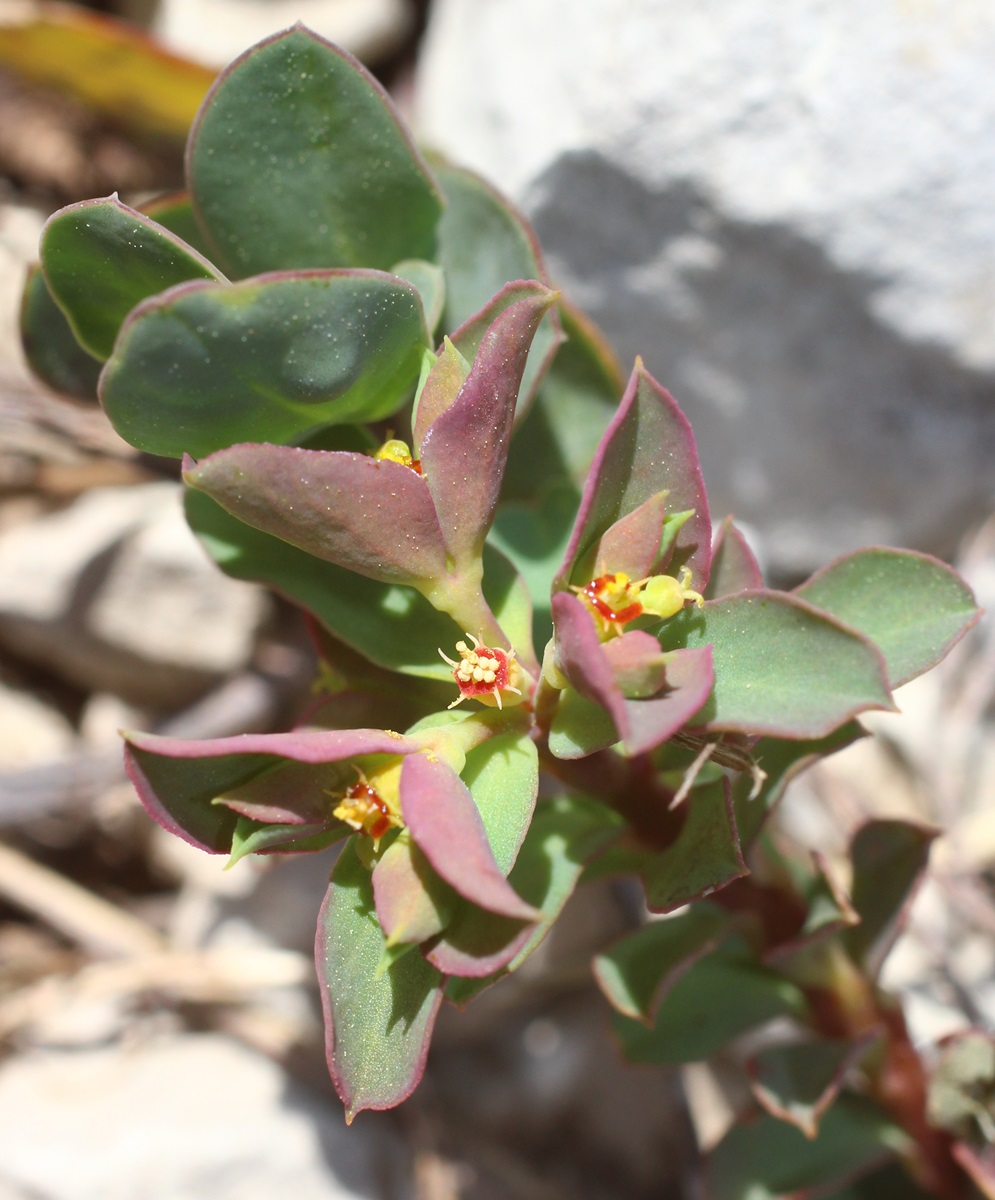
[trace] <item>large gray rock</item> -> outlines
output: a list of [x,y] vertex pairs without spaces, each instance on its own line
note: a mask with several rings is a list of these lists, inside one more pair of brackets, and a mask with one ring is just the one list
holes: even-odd
[[806,0],[780,7],[758,0],[591,0],[581,7],[568,0],[436,0],[420,69],[420,120],[422,139],[480,170],[521,203],[538,228],[554,277],[606,328],[625,362],[639,352],[686,409],[695,426],[715,510],[733,509],[757,528],[771,562],[785,570],[808,568],[831,553],[880,539],[949,553],[966,524],[990,511],[995,501],[995,140],[995,7],[971,3],[874,5],[858,0]]

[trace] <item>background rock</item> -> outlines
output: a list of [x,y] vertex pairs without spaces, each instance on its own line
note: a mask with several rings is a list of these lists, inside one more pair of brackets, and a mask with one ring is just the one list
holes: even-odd
[[638,353],[685,407],[697,433],[715,510],[733,510],[758,530],[770,562],[783,571],[807,570],[834,553],[874,541],[898,542],[950,555],[966,525],[990,512],[995,498],[995,269],[995,145],[989,135],[995,115],[995,9],[972,2],[865,5],[856,0],[804,0],[783,10],[755,0],[635,0],[623,7],[601,0],[580,7],[565,0],[436,0],[419,71],[422,139],[481,171],[521,203],[537,227],[554,278],[607,330],[626,364]]
[[127,487],[93,489],[65,509],[0,534],[0,640],[20,656],[45,665],[83,688],[113,692],[137,704],[147,703],[160,709],[189,702],[223,677],[245,666],[252,653],[255,636],[270,606],[261,590],[222,575],[209,561],[184,523],[178,487],[170,482]]
[[294,1083],[267,1058],[222,1036],[178,1036],[157,1038],[123,1050],[113,1047],[82,1051],[37,1053],[8,1062],[0,1072],[0,1123],[4,1130],[3,1176],[30,1196],[44,1195],[49,1200],[237,1200],[266,1200],[285,1195],[298,1200],[349,1200],[385,1196],[406,1197],[404,1154],[386,1122],[372,1119],[346,1130],[340,1108]]

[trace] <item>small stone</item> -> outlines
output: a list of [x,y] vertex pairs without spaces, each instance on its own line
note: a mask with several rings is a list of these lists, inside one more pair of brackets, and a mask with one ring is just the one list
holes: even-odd
[[74,732],[68,720],[57,710],[32,693],[9,687],[0,682],[0,771],[7,772],[46,764],[71,752],[75,743]]

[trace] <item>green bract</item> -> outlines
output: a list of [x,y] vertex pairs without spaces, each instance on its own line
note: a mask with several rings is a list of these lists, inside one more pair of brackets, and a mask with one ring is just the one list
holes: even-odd
[[971,592],[949,568],[921,554],[875,547],[838,559],[790,594],[766,587],[748,542],[729,517],[713,530],[693,433],[676,401],[637,361],[627,382],[600,334],[549,285],[533,231],[497,191],[456,165],[422,158],[380,86],[349,56],[299,26],[248,51],[218,78],[193,126],[187,153],[188,190],[134,211],[115,197],[72,205],[49,219],[21,313],[30,363],[52,387],[78,398],[98,394],[116,430],[141,450],[182,460],[188,522],[222,571],[269,585],[311,616],[323,695],[299,730],[198,742],[129,734],[127,769],[151,816],[204,851],[230,856],[339,850],[319,917],[316,960],[326,1009],[328,1064],[348,1114],[398,1104],[417,1086],[442,998],[462,1005],[529,958],[582,880],[634,875],[653,919],[598,956],[594,967],[625,1053],[643,1062],[678,1063],[709,1055],[776,1018],[790,1018],[792,1038],[759,1050],[747,1064],[756,1108],[721,1141],[705,1171],[714,1197],[823,1195],[898,1159],[938,1195],[949,1197],[976,1149],[931,1130],[923,1067],[876,978],[926,864],[932,831],[898,821],[872,821],[855,835],[849,895],[824,861],[793,856],[762,828],[795,773],[863,736],[860,713],[894,708],[891,689],[939,661],[978,617]]

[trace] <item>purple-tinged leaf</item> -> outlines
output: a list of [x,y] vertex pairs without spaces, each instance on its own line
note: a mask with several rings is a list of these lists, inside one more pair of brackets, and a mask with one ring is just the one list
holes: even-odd
[[624,696],[630,699],[640,699],[655,695],[663,686],[667,679],[666,666],[667,655],[661,650],[658,640],[648,633],[638,630],[631,630],[602,644],[602,650],[610,665],[614,679]]
[[771,1047],[761,1052],[749,1065],[751,1090],[759,1103],[771,1115],[796,1127],[809,1139],[814,1139],[824,1114],[837,1097],[847,1077],[881,1036],[881,1031],[871,1030],[855,1040],[824,1040]]
[[533,921],[538,917],[536,911],[515,893],[494,859],[483,823],[467,787],[445,763],[422,754],[409,756],[403,764],[400,784],[402,816],[412,838],[438,875],[463,897],[487,911],[518,920]]
[[[622,680],[632,684],[634,677],[641,675],[641,685],[654,683],[657,671],[656,655],[649,652],[652,639],[637,630],[602,645],[590,615],[580,600],[567,591],[554,594],[552,606],[556,636],[556,665],[584,698],[601,706],[611,719],[627,753],[640,755],[661,744],[691,720],[710,696],[714,679],[710,647],[662,655],[664,693],[650,698],[627,699],[623,694]],[[598,738],[593,744],[576,746],[582,753],[566,752],[567,746],[556,743],[554,752],[563,757],[580,757],[606,744]]]
[[227,870],[247,855],[263,854],[313,853],[323,851],[350,835],[352,831],[348,826],[336,821],[308,825],[292,824],[276,824],[260,825],[250,818],[242,818],[238,823],[233,835],[229,860],[226,865]]
[[974,1184],[983,1200],[995,1200],[995,1150],[989,1145],[979,1148],[963,1142],[954,1142],[951,1151],[954,1158]]
[[620,737],[625,736],[626,726],[623,697],[591,616],[584,604],[573,593],[561,591],[552,596],[552,611],[555,633],[555,664],[582,696],[604,708],[612,718]]
[[681,976],[733,931],[729,915],[716,906],[704,901],[671,918],[649,922],[594,959],[593,970],[596,981],[607,999],[621,1015],[649,1023],[659,1003]]
[[823,737],[858,713],[872,709],[894,710],[880,654],[868,640],[825,612],[790,594],[760,589],[705,603],[704,608],[687,608],[662,624],[658,634],[664,649],[713,647],[715,688],[695,722],[704,729],[802,739]]
[[459,394],[469,374],[470,365],[447,336],[437,358],[427,375],[416,401],[412,419],[414,456],[419,459],[424,438],[434,421],[451,406]]
[[[796,876],[795,885],[804,913],[803,922],[790,935],[775,942],[764,954],[764,961],[790,974],[790,961],[800,955],[805,956],[813,945],[859,924],[860,919],[847,896],[829,870],[824,856],[815,850],[812,854],[813,870],[799,879],[800,872],[797,866],[792,873]],[[772,846],[767,845],[762,852],[770,857],[774,852]]]
[[283,446],[242,444],[218,452],[185,469],[184,480],[192,487],[206,493],[239,520],[321,558],[381,582],[430,585],[446,574],[445,546],[433,503],[424,479],[414,471],[398,463],[349,452],[323,452]]
[[363,1109],[387,1109],[408,1098],[420,1080],[442,994],[443,976],[418,954],[408,953],[382,971],[386,941],[375,914],[372,877],[356,856],[356,839],[349,840],[338,860],[318,918],[315,954],[326,1027],[326,1054],[331,1077],[346,1108],[347,1122]]
[[850,851],[853,867],[852,902],[861,922],[845,932],[844,944],[854,960],[861,964],[871,978],[876,978],[902,927],[913,898],[927,866],[930,847],[939,830],[896,819],[880,819],[866,822],[855,834]]
[[855,629],[877,645],[885,657],[891,687],[897,687],[934,666],[981,617],[971,590],[950,567],[929,555],[887,548],[867,548],[833,561],[796,590],[796,594]]
[[328,820],[334,804],[319,785],[316,764],[283,760],[256,776],[217,796],[215,801],[252,820],[268,824],[297,824],[304,825]]
[[714,679],[711,646],[695,650],[674,651],[665,655],[665,689],[664,694],[645,699],[626,699],[624,703],[627,727],[624,743],[627,753],[634,755],[645,753],[662,744],[693,720],[706,702],[712,690]]
[[418,742],[383,730],[362,729],[343,731],[299,731],[274,735],[255,734],[199,741],[130,732],[126,737],[125,767],[148,814],[168,831],[211,853],[229,853],[239,814],[232,809],[213,801],[265,773],[285,767],[285,759],[313,765],[312,790],[300,795],[301,812],[314,814],[318,804],[329,802],[324,793],[344,768],[334,769],[333,765],[355,757],[378,754],[405,755],[421,748]]
[[466,902],[458,906],[453,917],[439,938],[423,950],[426,960],[447,976],[471,979],[481,979],[502,970],[521,952],[532,932],[531,924],[484,911]]
[[693,432],[673,398],[648,374],[638,359],[619,407],[599,445],[586,483],[574,530],[557,578],[557,586],[585,582],[573,578],[575,567],[583,562],[610,527],[661,491],[668,491],[668,506],[673,512],[694,509],[696,514],[684,523],[677,537],[673,567],[688,566],[698,589],[708,583],[711,535],[708,507]]
[[758,562],[746,539],[730,517],[726,517],[717,529],[712,548],[711,571],[707,587],[703,592],[706,599],[719,599],[742,591],[763,588],[763,578]]
[[826,1195],[895,1156],[910,1153],[910,1137],[894,1125],[878,1107],[861,1097],[846,1094],[828,1109],[814,1139],[808,1139],[795,1127],[768,1115],[735,1124],[711,1154],[707,1167],[706,1189],[711,1200],[803,1200]]
[[504,876],[511,871],[528,830],[535,808],[539,782],[539,765],[537,748],[529,732],[511,731],[497,734],[468,752],[460,776],[469,790],[481,819],[496,863]]
[[373,871],[372,877],[377,916],[389,944],[422,942],[439,934],[449,922],[456,900],[449,888],[435,875],[421,851],[403,834],[386,849]]
[[424,436],[421,446],[422,469],[433,499],[447,550],[459,571],[477,560],[493,519],[505,466],[516,398],[532,337],[555,295],[538,282],[530,288],[528,297],[515,302],[495,319],[484,336],[470,372],[457,398],[433,423]]
[[593,577],[606,573],[624,572],[633,580],[643,579],[651,574],[660,554],[663,524],[667,511],[668,492],[664,490],[654,495],[609,527],[599,540],[594,560]]

